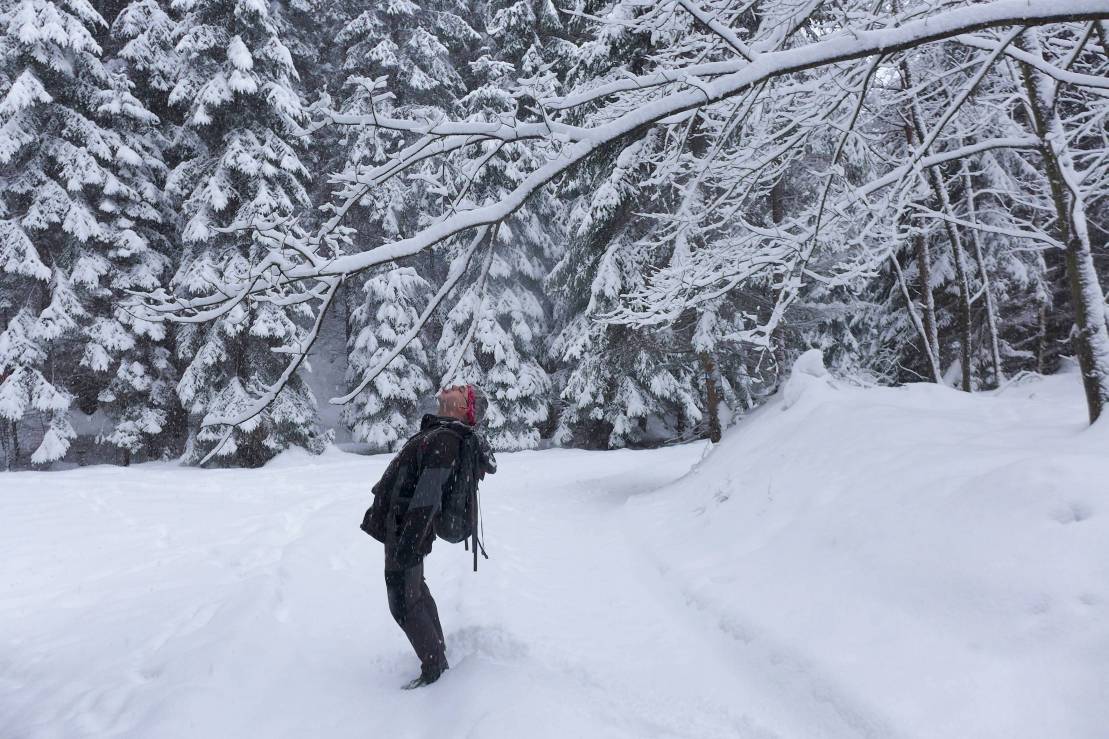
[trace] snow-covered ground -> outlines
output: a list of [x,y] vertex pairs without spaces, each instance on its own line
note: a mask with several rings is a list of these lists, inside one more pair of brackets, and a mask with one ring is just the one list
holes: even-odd
[[440,541],[428,562],[428,579],[443,618],[452,668],[437,685],[412,692],[397,689],[418,667],[386,607],[380,546],[358,530],[370,486],[384,468],[386,457],[284,455],[262,470],[197,470],[163,464],[4,475],[0,500],[0,737],[470,737],[474,739],[652,737],[1105,737],[1109,721],[1109,432],[1083,429],[1084,410],[1076,375],[1064,375],[972,397],[928,384],[893,390],[831,386],[810,363],[772,403],[745,419],[701,462],[704,445],[616,453],[557,450],[500,455],[501,471],[482,486],[490,559],[473,575],[467,553]]

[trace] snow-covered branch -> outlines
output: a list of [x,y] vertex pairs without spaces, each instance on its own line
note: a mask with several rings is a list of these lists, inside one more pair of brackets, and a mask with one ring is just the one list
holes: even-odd
[[[262,277],[273,265],[273,257],[256,266],[242,287],[222,292],[236,297],[298,280],[353,274],[383,263],[407,257],[473,229],[497,224],[522,207],[531,195],[608,144],[679,113],[733,98],[768,80],[879,54],[891,54],[925,44],[999,26],[1044,24],[1109,18],[1109,3],[1105,0],[1071,0],[1064,2],[1013,0],[996,0],[978,5],[947,10],[894,27],[854,32],[844,31],[800,47],[758,54],[754,61],[726,62],[710,67],[716,78],[700,80],[695,90],[679,90],[649,101],[611,121],[573,131],[575,139],[496,202],[453,214],[413,235],[359,253],[337,256],[324,264],[304,263],[283,270],[283,276],[271,281]],[[428,145],[423,139],[396,159],[358,179],[373,182],[425,158]],[[503,142],[535,137],[544,124],[523,127],[492,125],[465,135],[494,135]],[[317,235],[305,241],[273,229],[259,229],[259,235],[275,242],[305,247],[311,251],[342,216],[339,212]],[[228,305],[228,297],[213,297],[179,301],[181,309],[197,309],[209,305]],[[431,134],[444,147],[465,145],[453,133]],[[681,80],[664,71],[651,83],[660,85]],[[439,131],[468,131],[459,124],[439,123]],[[587,102],[587,98],[559,101],[566,108]],[[707,74],[707,68],[691,70],[695,74]]]

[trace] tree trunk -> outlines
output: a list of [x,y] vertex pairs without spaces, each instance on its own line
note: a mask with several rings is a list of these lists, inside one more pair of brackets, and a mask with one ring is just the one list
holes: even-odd
[[[967,273],[965,253],[958,230],[951,221],[943,220],[944,226],[952,251],[958,290],[958,309],[960,336],[960,354],[962,373],[962,389],[967,392],[972,392],[972,348],[971,317],[969,281]],[[938,167],[929,167],[927,171],[930,184],[939,203],[941,213],[951,216],[952,212],[946,186]]]
[[5,459],[5,464],[6,470],[10,471],[15,469],[18,463],[19,442],[17,422],[12,420],[5,419],[3,423],[4,435]]
[[[1034,132],[1040,139],[1040,150],[1057,217],[1056,222],[1065,250],[1065,261],[1073,305],[1075,329],[1074,344],[1082,376],[1090,423],[1096,422],[1109,403],[1109,329],[1106,325],[1105,296],[1099,282],[1092,256],[1085,204],[1061,122],[1051,102],[1054,98],[1053,82],[1033,68],[1021,63],[1022,78],[1029,100]],[[1040,56],[1039,42],[1034,29],[1026,31],[1027,43],[1019,44],[1036,56]]]
[[[987,271],[982,250],[980,235],[976,229],[970,230],[976,263],[979,271],[986,307],[986,322],[988,338],[990,344],[992,365],[995,386],[1000,387],[1004,380],[999,348],[998,325],[996,312],[989,275]],[[975,192],[971,175],[965,159],[962,165],[962,172],[967,202],[968,221],[976,224]]]
[[699,353],[705,377],[706,393],[706,403],[708,415],[708,437],[714,444],[720,441],[722,432],[719,414],[719,396],[717,372],[715,361],[707,351]]
[[1098,36],[1101,47],[1102,45],[1103,53],[1109,56],[1109,22],[1103,21],[1099,21],[1096,25],[1096,32]]
[[[952,252],[958,290],[958,311],[960,335],[960,354],[962,373],[962,389],[967,392],[972,392],[972,342],[969,280],[967,274],[965,253],[958,230],[954,224],[947,220],[943,220],[944,227]],[[953,214],[946,184],[939,166],[932,166],[925,169],[926,178],[936,199],[940,213],[950,218]],[[914,99],[910,107],[911,117],[917,142],[923,142],[926,135],[919,106]],[[912,78],[908,65],[903,62],[902,67],[908,83],[912,86]]]
[[[785,328],[785,318],[784,314],[771,335],[772,350],[776,368],[776,376],[775,383],[777,388],[781,387],[784,376],[788,370],[786,363],[787,358]],[[784,181],[780,178],[772,188],[770,193],[771,209],[771,216],[775,224],[781,223],[784,218]]]
[[928,358],[934,381],[938,384],[943,384],[942,371],[932,350],[929,336],[920,317],[918,316],[915,304],[912,300],[902,269],[895,253],[891,253],[890,258],[893,265],[900,289],[906,302],[906,306],[912,322],[921,337]]
[[784,326],[784,319],[782,319],[771,335],[772,351],[776,369],[776,386],[780,389],[788,371],[787,362],[786,342]]
[[771,215],[772,219],[775,224],[781,223],[784,218],[784,179],[779,179],[773,186],[770,193],[771,207]]
[[[929,356],[929,363],[933,370],[933,374],[937,384],[943,384],[942,371],[942,360],[938,335],[934,295],[931,284],[931,261],[930,250],[922,227],[918,223],[912,234],[913,250],[916,258],[918,270],[918,291],[921,297],[921,310],[923,323],[925,350]],[[905,125],[903,129],[907,144],[911,147],[914,138],[911,126]],[[902,71],[907,87],[909,78],[907,65],[902,64]]]
[[918,269],[918,291],[921,295],[922,301],[922,316],[928,344],[925,348],[931,353],[930,362],[939,372],[936,377],[938,383],[942,383],[942,365],[934,296],[931,285],[930,252],[924,233],[918,230],[913,236],[914,246]]
[[1038,309],[1038,326],[1037,367],[1037,372],[1042,375],[1046,374],[1047,362],[1047,305],[1046,300],[1041,300]]
[[742,393],[742,399],[737,394],[736,405],[742,402],[745,410],[750,411],[756,406],[751,392],[751,388],[753,381],[748,370],[748,357],[746,351],[741,345],[738,350],[739,353],[737,365],[737,370],[739,386],[739,393]]

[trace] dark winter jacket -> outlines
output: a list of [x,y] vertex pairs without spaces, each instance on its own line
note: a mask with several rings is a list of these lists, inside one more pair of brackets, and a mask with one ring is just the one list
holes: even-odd
[[363,522],[362,529],[386,545],[386,568],[400,569],[415,566],[430,552],[435,538],[435,521],[443,503],[443,493],[464,446],[463,439],[472,433],[479,442],[484,468],[495,472],[495,460],[484,439],[468,425],[455,419],[428,414],[423,417],[420,431],[409,440],[393,459],[380,480],[373,488],[374,501]]

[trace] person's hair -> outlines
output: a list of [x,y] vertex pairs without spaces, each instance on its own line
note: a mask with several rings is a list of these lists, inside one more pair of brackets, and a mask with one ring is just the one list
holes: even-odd
[[474,397],[473,406],[473,415],[474,421],[473,425],[480,425],[483,421],[489,404],[488,399],[484,392],[476,384],[468,384],[468,392],[472,392]]

